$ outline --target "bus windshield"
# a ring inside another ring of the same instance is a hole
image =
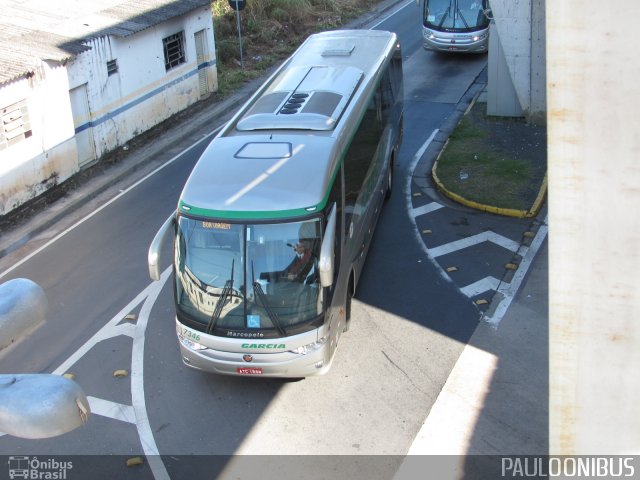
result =
[[[424,7],[424,24],[426,27],[444,31],[457,32],[467,32],[474,31],[486,28],[489,24],[489,20],[484,12],[488,7],[488,0],[425,0]]]
[[[320,218],[300,222],[247,224],[229,223],[196,219],[181,215],[178,222],[175,246],[175,287],[177,310],[180,320],[205,332],[220,336],[248,338],[279,337],[317,328],[316,321],[322,320],[323,307],[317,262],[320,248]]]

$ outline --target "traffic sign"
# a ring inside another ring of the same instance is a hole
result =
[[[246,0],[228,0],[230,7],[235,10],[239,11],[244,9],[246,5]]]

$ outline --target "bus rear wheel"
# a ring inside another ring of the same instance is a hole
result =
[[[389,165],[387,173],[387,183],[385,195],[385,200],[388,200],[391,196],[392,192],[393,174],[393,169],[394,163],[392,157],[392,160]]]

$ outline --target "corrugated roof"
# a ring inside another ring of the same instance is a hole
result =
[[[89,49],[86,42],[95,37],[114,36],[125,37],[204,6],[209,6],[211,0],[139,0],[133,1],[111,0],[0,0],[0,85],[29,74],[38,66],[41,60],[63,61]]]

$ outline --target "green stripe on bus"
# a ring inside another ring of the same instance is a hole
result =
[[[314,207],[310,207],[297,209],[270,211],[240,211],[214,210],[195,207],[180,201],[178,209],[191,215],[211,218],[249,220],[261,220],[279,218],[289,218],[307,216],[316,212],[319,212],[324,205],[318,205]]]

